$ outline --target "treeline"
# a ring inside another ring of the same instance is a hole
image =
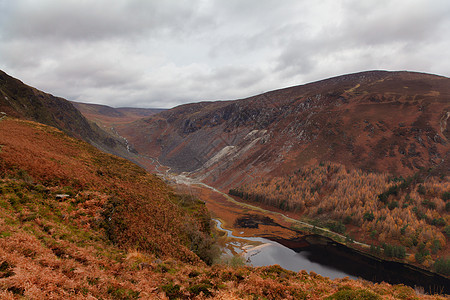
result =
[[[349,170],[343,165],[332,163],[322,163],[318,165],[304,167],[287,176],[258,180],[252,183],[229,191],[230,195],[237,196],[247,200],[273,206],[286,211],[299,212],[310,218],[336,221],[346,226],[351,225],[356,226],[369,244],[373,242],[397,245],[416,253],[421,246],[429,252],[421,262],[430,265],[441,250],[443,254],[447,246],[446,236],[450,236],[450,184],[448,178],[438,178],[432,177],[422,180],[417,176],[405,178],[399,177],[393,177],[388,174],[370,173],[355,169]],[[336,231],[342,232],[342,225]],[[387,255],[391,251],[388,246]],[[398,257],[394,249],[394,257]]]

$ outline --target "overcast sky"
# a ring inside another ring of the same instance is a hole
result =
[[[450,1],[446,0],[247,0],[128,0],[0,0],[0,69],[34,87],[70,100],[114,106],[151,107],[169,108],[184,103],[204,100],[237,99],[284,87],[297,85],[342,74],[375,69],[420,71],[450,77]]]

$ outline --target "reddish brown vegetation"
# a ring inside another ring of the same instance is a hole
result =
[[[56,129],[31,122],[6,119],[0,121],[0,299],[89,298],[93,299],[180,298],[202,298],[212,297],[220,299],[263,297],[269,299],[315,299],[362,294],[369,299],[440,298],[419,295],[411,288],[344,279],[332,280],[313,274],[289,272],[278,267],[253,268],[245,267],[236,269],[223,266],[207,267],[188,247],[193,246],[192,234],[208,231],[209,221],[202,205],[190,197],[175,195],[161,180],[126,161],[100,152],[83,142],[68,137]]]
[[[21,175],[26,177],[32,183],[36,182],[45,186],[70,191],[81,211],[101,209],[105,218],[103,226],[108,236],[121,247],[134,247],[153,252],[158,255],[175,257],[192,261],[199,260],[190,251],[180,245],[180,240],[189,244],[184,225],[190,222],[188,217],[174,202],[178,199],[160,179],[147,173],[142,169],[127,161],[101,152],[85,143],[68,137],[56,129],[34,123],[19,121],[5,120],[0,123],[2,150],[0,154],[1,171],[4,177]],[[95,224],[96,220],[91,218],[90,225]],[[150,241],[147,236],[152,236]]]

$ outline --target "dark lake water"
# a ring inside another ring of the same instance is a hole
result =
[[[277,264],[288,270],[297,271],[301,270],[312,271],[323,276],[333,279],[347,277],[354,279],[360,278],[375,282],[380,282],[384,281],[393,284],[404,284],[412,287],[419,286],[424,288],[425,292],[432,293],[438,292],[450,294],[450,280],[442,276],[400,263],[381,260],[364,254],[328,239],[317,235],[311,235],[295,241],[289,240],[273,240],[257,237],[238,237],[233,235],[231,231],[223,228],[220,220],[215,220],[219,229],[226,231],[228,236],[238,239],[247,240],[260,245],[251,245],[245,246],[244,256],[249,264],[255,266],[265,266]],[[242,243],[234,245],[242,248]]]

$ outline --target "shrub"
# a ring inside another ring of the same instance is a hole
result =
[[[374,216],[372,212],[366,212],[363,217],[363,218],[365,221],[369,221],[369,222],[374,220]]]
[[[426,194],[426,190],[424,186],[421,184],[420,184],[417,189],[417,192],[422,195],[425,195]]]
[[[438,259],[437,259],[434,265],[434,267],[435,271],[442,274],[447,276],[450,275],[450,258],[440,258]]]
[[[331,221],[326,224],[327,229],[328,228],[332,231],[338,233],[345,233],[346,228],[344,224],[341,222],[335,221]]]
[[[378,200],[379,200],[385,204],[386,204],[389,197],[391,195],[398,196],[399,186],[395,185],[393,185],[386,191],[378,195]]]
[[[422,201],[422,205],[427,207],[431,209],[436,209],[436,203],[435,203],[432,201],[427,199]]]
[[[432,220],[431,225],[440,226],[445,226],[446,224],[445,220],[442,217],[437,219],[436,218]]]
[[[228,263],[230,266],[236,268],[236,267],[240,267],[245,265],[245,258],[241,255],[233,255]]]
[[[380,246],[376,246],[372,244],[371,244],[370,248],[370,252],[376,254],[381,254],[381,250]]]
[[[194,252],[199,258],[209,265],[212,265],[215,259],[220,256],[220,250],[217,244],[215,239],[208,234],[199,230],[190,224],[188,222],[185,226],[185,233],[186,231],[189,241],[189,246],[190,250]]]
[[[208,297],[212,295],[212,294],[210,290],[212,287],[212,285],[207,283],[201,283],[190,286],[189,289],[188,287],[189,292],[195,295],[199,295],[202,292],[204,296]]]
[[[386,193],[383,193],[378,195],[378,200],[385,204],[386,202],[387,204],[388,196]]]
[[[230,189],[229,191],[229,195],[235,196],[239,196],[237,197],[243,198],[243,192],[238,189]]]
[[[13,268],[14,267],[7,262],[7,261],[3,261],[0,265],[0,278],[5,278],[13,276],[15,274],[12,270]]]
[[[349,224],[353,221],[352,220],[351,216],[346,216],[343,221],[344,224]]]
[[[446,201],[450,200],[450,191],[448,192],[444,192],[441,197],[444,201]]]
[[[424,262],[426,257],[429,255],[429,251],[426,248],[424,243],[422,243],[418,245],[418,251],[415,255],[415,259],[418,263],[422,263]]]
[[[161,285],[161,290],[163,290],[168,298],[171,299],[176,299],[181,297],[182,295],[182,293],[180,291],[181,286],[177,284],[170,283],[162,286]]]
[[[441,249],[441,245],[439,240],[435,239],[436,240],[433,240],[431,248],[431,252],[434,254],[435,254]]]
[[[121,288],[123,287],[110,286],[107,291],[112,297],[114,299],[120,299],[125,300],[138,299],[140,294],[140,292],[129,289]]]
[[[448,225],[444,228],[444,232],[448,238],[449,236],[450,238],[450,225]]]
[[[385,244],[383,246],[384,250],[384,254],[388,257],[392,257],[401,258],[399,259],[405,258],[406,254],[406,250],[405,247],[401,246]]]
[[[378,233],[377,230],[372,230],[370,234],[370,237],[373,239],[375,239]]]
[[[370,291],[366,290],[359,290],[343,289],[326,298],[328,300],[350,300],[354,299],[367,300],[375,300],[380,299],[382,298],[378,295]]]
[[[393,209],[398,207],[399,206],[397,201],[393,201],[389,203],[388,206],[389,210],[393,210]]]
[[[401,233],[403,236],[406,232],[406,230],[408,226],[408,224],[404,225],[400,230]]]

